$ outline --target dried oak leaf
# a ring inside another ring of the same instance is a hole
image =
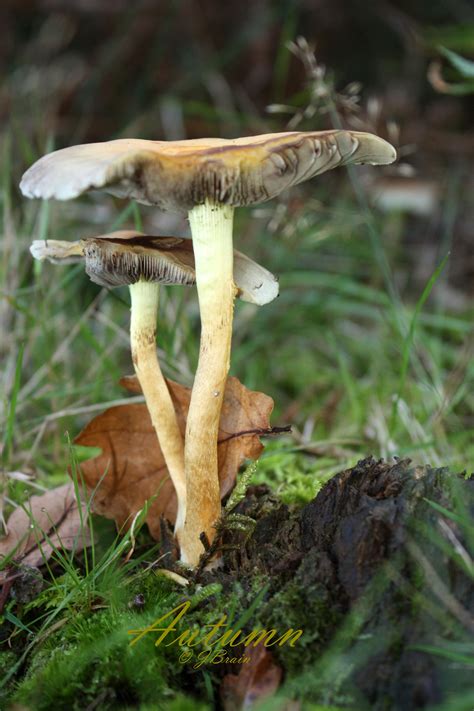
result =
[[[282,677],[282,669],[275,663],[271,654],[262,643],[254,647],[247,647],[243,655],[251,660],[242,664],[237,675],[228,673],[222,680],[220,688],[220,694],[224,711],[241,711],[252,708],[259,702],[275,693],[279,688]]]
[[[8,534],[0,540],[0,561],[14,551],[13,560],[22,564],[37,567],[50,558],[54,548],[73,549],[79,550],[90,543],[90,534],[87,525],[87,509],[85,504],[81,503],[82,511],[80,511],[72,482],[48,491],[42,495],[34,495],[23,505],[29,514],[21,507],[16,508],[10,516],[7,523]],[[5,578],[5,570],[0,575],[0,579]]]
[[[131,404],[110,408],[90,422],[74,441],[78,445],[101,448],[101,455],[80,464],[89,495],[94,492],[92,502],[94,511],[114,520],[120,528],[129,526],[135,515],[154,494],[159,493],[150,506],[147,521],[151,534],[157,541],[160,537],[160,519],[162,515],[173,523],[176,516],[176,496],[145,404]],[[258,436],[269,429],[269,419],[273,406],[273,400],[265,394],[248,390],[233,376],[227,380],[220,422],[218,456],[219,474],[222,498],[234,485],[239,467],[247,459],[257,459],[263,448]],[[191,389],[167,379],[181,431],[184,436]],[[121,384],[132,393],[141,392],[137,379],[131,376],[122,379]]]

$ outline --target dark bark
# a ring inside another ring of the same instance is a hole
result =
[[[258,520],[253,534],[239,550],[226,552],[223,579],[238,576],[240,580],[260,574],[268,580],[269,591],[262,617],[263,623],[276,624],[288,619],[292,626],[302,626],[308,642],[290,655],[282,648],[279,661],[291,675],[314,666],[316,676],[321,655],[329,648],[351,611],[360,608],[363,621],[353,638],[345,639],[345,650],[355,667],[331,702],[343,706],[357,702],[357,708],[412,710],[445,702],[450,694],[469,689],[469,671],[467,666],[414,647],[427,644],[443,649],[454,643],[467,643],[474,629],[474,594],[472,582],[455,550],[470,547],[463,516],[473,509],[473,482],[445,470],[411,466],[408,459],[391,464],[369,458],[333,478],[311,503],[298,511],[282,504],[264,487],[250,487],[237,511]],[[461,518],[457,522],[432,507],[427,498]],[[316,681],[306,696],[317,703],[322,688]],[[236,543],[234,534],[228,534],[228,540]]]

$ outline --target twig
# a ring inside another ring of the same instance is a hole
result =
[[[273,435],[277,435],[283,433],[292,433],[291,425],[280,427],[258,428],[237,432],[219,440],[218,439],[218,444],[221,444],[238,437],[249,435],[268,436]]]
[[[202,531],[199,536],[200,541],[203,545],[206,552],[210,550],[211,546],[211,544],[207,535],[205,531]]]

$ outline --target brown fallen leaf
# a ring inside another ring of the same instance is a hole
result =
[[[147,521],[151,534],[157,541],[160,537],[160,516],[164,516],[173,523],[176,516],[176,496],[145,404],[131,404],[111,408],[92,420],[76,438],[75,443],[83,446],[97,447],[102,450],[101,455],[80,464],[89,495],[93,494],[92,505],[95,512],[115,520],[118,526],[127,528],[146,501],[159,492],[149,509]],[[248,390],[234,376],[227,379],[220,424],[218,456],[221,497],[225,496],[234,485],[239,467],[247,459],[257,459],[263,448],[258,435],[270,430],[269,419],[273,406],[273,400],[265,394]],[[167,380],[181,431],[184,435],[191,390],[171,380]],[[129,392],[140,393],[140,387],[135,376],[122,378],[121,383]]]
[[[279,688],[282,677],[282,669],[275,663],[271,654],[264,645],[261,643],[254,647],[247,647],[243,655],[251,660],[240,665],[239,674],[227,674],[221,682],[220,693],[224,711],[240,711],[253,708],[255,704],[274,694]]]
[[[48,491],[44,494],[32,496],[24,505],[30,515],[21,507],[16,508],[10,516],[7,523],[8,534],[0,540],[0,562],[14,550],[13,561],[37,567],[50,558],[54,548],[73,549],[80,550],[86,545],[90,545],[90,533],[87,525],[87,508],[83,502],[81,513],[76,499],[73,482]],[[1,571],[0,581],[7,577],[6,571]],[[85,526],[82,531],[81,516]]]

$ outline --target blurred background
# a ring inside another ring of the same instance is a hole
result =
[[[128,346],[128,293],[124,290],[105,291],[90,282],[80,267],[33,263],[28,248],[32,239],[77,239],[135,225],[150,234],[189,235],[184,218],[132,205],[98,192],[65,204],[24,200],[17,187],[23,171],[46,151],[78,143],[128,137],[171,140],[207,136],[233,137],[272,131],[348,128],[372,131],[392,141],[399,153],[399,162],[384,169],[365,167],[332,171],[256,208],[237,210],[235,246],[280,276],[281,297],[264,308],[237,304],[232,370],[248,387],[266,392],[275,399],[274,425],[293,424],[293,436],[269,442],[258,475],[278,487],[283,496],[306,500],[327,477],[367,454],[408,456],[417,461],[463,469],[473,462],[472,318],[474,201],[473,194],[474,9],[468,0],[363,1],[355,0],[255,0],[251,2],[83,0],[3,0],[0,10],[0,167],[1,185],[0,292],[1,426],[3,433],[3,467],[13,482],[63,479],[69,455],[66,434],[73,438],[94,414],[126,397],[117,380],[132,369]],[[199,321],[194,290],[162,288],[158,342],[165,374],[191,386],[198,353]]]

